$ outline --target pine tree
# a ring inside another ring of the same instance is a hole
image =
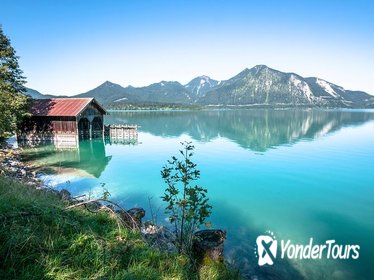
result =
[[[24,85],[26,82],[25,77],[22,76],[23,73],[18,64],[18,58],[15,51],[11,45],[10,41],[4,34],[0,24],[0,138],[8,137],[16,131],[17,126],[25,115],[27,115],[29,104],[29,98],[25,95],[26,89]]]

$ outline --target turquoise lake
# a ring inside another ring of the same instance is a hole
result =
[[[127,208],[138,206],[145,208],[150,220],[150,204],[160,223],[166,223],[161,199],[165,186],[159,172],[170,157],[179,154],[180,142],[187,140],[192,141],[196,148],[193,160],[201,171],[200,185],[208,189],[208,195],[213,206],[212,227],[228,230],[225,248],[226,259],[235,265],[250,279],[314,279],[372,279],[374,259],[374,110],[345,110],[295,109],[279,110],[263,109],[233,110],[113,112],[104,121],[109,124],[135,124],[140,126],[137,143],[129,145],[109,143],[97,140],[81,142],[79,150],[59,151],[50,146],[25,150],[25,158],[35,165],[49,169],[54,173],[43,177],[50,186],[58,189],[65,188],[77,195],[90,193],[94,195],[102,192],[101,183],[111,193],[110,199]],[[254,252],[257,236],[268,230],[273,231],[278,241],[290,240],[295,244],[308,244],[311,237],[316,245],[332,239],[338,244],[359,244],[359,259],[283,260],[277,258],[273,266],[258,266]]]

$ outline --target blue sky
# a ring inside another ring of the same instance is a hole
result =
[[[45,93],[70,95],[85,92],[107,80],[123,85],[143,86],[163,80],[174,80],[184,83],[199,75],[207,75],[215,79],[224,80],[234,76],[245,68],[250,68],[257,64],[264,64],[281,71],[298,73],[303,76],[316,76],[350,89],[358,89],[374,94],[374,1],[353,0],[297,1],[172,1],[60,0],[49,1],[27,0],[0,0],[0,23],[20,57],[20,65],[28,81],[27,86]]]

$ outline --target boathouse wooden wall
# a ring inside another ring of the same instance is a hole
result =
[[[25,121],[21,127],[21,133],[41,133],[45,132],[54,133],[62,133],[77,134],[77,124],[76,117],[51,117],[37,116],[33,116],[30,118],[25,120]]]

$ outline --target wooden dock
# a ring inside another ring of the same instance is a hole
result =
[[[138,130],[139,126],[135,125],[105,125],[104,128],[104,136],[106,140],[110,140],[110,142],[115,143],[129,143],[136,144],[138,140]]]

